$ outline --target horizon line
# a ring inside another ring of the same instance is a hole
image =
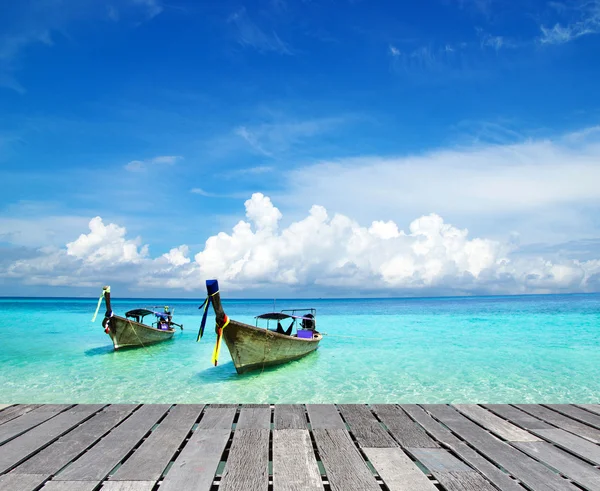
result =
[[[599,295],[600,291],[596,292],[576,292],[554,293],[529,293],[505,294],[457,295],[422,296],[384,297],[369,296],[365,297],[230,297],[222,298],[223,301],[234,300],[240,300],[244,301],[253,300],[263,301],[282,300],[408,300],[431,299],[472,298],[525,297],[543,296],[590,295]],[[97,300],[99,297],[81,296],[4,296],[0,295],[0,300],[31,299],[82,300]],[[205,297],[117,297],[110,300],[193,300],[197,298],[200,302]]]

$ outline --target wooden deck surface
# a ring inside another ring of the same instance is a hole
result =
[[[479,491],[496,490],[525,491],[600,490],[600,405],[270,405],[66,405],[0,405],[0,491],[184,491],[188,490],[295,491],[401,491]]]

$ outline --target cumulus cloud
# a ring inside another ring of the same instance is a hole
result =
[[[441,216],[432,213],[413,220],[405,232],[393,221],[374,221],[367,227],[342,214],[330,214],[323,206],[313,205],[304,218],[282,227],[283,215],[267,196],[257,192],[245,202],[246,219],[238,222],[230,232],[222,232],[208,238],[203,248],[191,258],[189,246],[181,245],[156,258],[150,258],[148,246],[142,246],[140,238],[128,239],[124,228],[114,224],[105,225],[100,217],[90,220],[88,233],[67,244],[65,249],[40,250],[38,256],[12,262],[1,275],[31,283],[53,285],[91,285],[113,280],[112,274],[128,280],[132,286],[171,288],[202,291],[205,279],[218,278],[226,289],[251,293],[255,288],[290,289],[302,293],[319,291],[342,296],[349,291],[413,295],[439,293],[538,293],[593,290],[600,283],[600,259],[582,261],[565,258],[559,260],[515,254],[514,242],[471,237],[468,231],[445,222]]]

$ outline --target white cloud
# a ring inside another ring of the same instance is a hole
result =
[[[571,19],[564,24],[556,23],[553,27],[539,26],[543,34],[537,40],[542,44],[563,44],[571,41],[583,36],[600,33],[600,0],[590,0],[583,2],[573,2],[567,5],[563,4],[558,4],[551,5],[562,14],[570,14]],[[555,8],[560,5],[560,8]]]
[[[183,157],[179,156],[158,156],[153,158],[145,160],[134,160],[127,163],[124,167],[127,171],[134,172],[142,172],[146,171],[151,168],[160,165],[173,165]]]
[[[399,49],[396,47],[392,45],[389,45],[389,50],[390,54],[394,57],[400,56],[401,53]]]
[[[163,254],[163,257],[166,258],[169,263],[174,266],[182,266],[191,262],[190,257],[187,257],[189,253],[189,248],[187,245],[183,245],[176,248],[171,249],[168,253]]]
[[[420,155],[393,157],[359,157],[314,163],[289,171],[281,181],[287,184],[284,189],[269,193],[274,200],[284,204],[286,213],[292,213],[310,203],[320,203],[328,209],[348,215],[363,222],[392,218],[397,223],[405,223],[415,217],[433,212],[466,223],[480,234],[489,235],[519,230],[525,242],[562,241],[596,237],[600,232],[596,211],[600,209],[600,194],[597,184],[600,180],[600,133],[586,130],[561,137],[500,145],[492,144],[438,150]]]
[[[235,135],[243,139],[251,148],[255,152],[269,157],[273,157],[286,151],[312,137],[320,136],[337,128],[353,119],[352,117],[331,117],[302,120],[276,119],[275,121],[266,123],[239,126],[234,131]]]
[[[255,22],[250,19],[245,8],[241,8],[230,16],[228,21],[236,27],[238,40],[241,45],[245,47],[251,47],[262,53],[267,52],[273,52],[285,55],[292,55],[293,53],[288,44],[281,40],[275,31],[269,34],[259,27]]]
[[[267,196],[255,192],[245,203],[247,220],[240,220],[229,233],[223,232],[208,238],[203,249],[191,259],[188,246],[181,245],[154,259],[149,257],[148,246],[141,246],[141,239],[127,239],[125,229],[114,224],[105,225],[99,216],[89,221],[90,232],[67,244],[66,249],[43,249],[37,257],[15,261],[0,275],[32,284],[87,286],[120,279],[135,287],[173,288],[202,291],[204,279],[217,277],[227,290],[251,293],[260,287],[275,291],[282,288],[308,293],[319,289],[333,295],[343,295],[349,291],[415,295],[437,293],[533,293],[592,290],[600,284],[600,259],[581,261],[565,258],[558,260],[514,254],[513,242],[471,237],[468,231],[446,223],[439,215],[432,213],[412,221],[406,233],[393,221],[375,221],[368,227],[342,214],[330,215],[324,207],[313,204],[307,216],[282,228],[283,215]]]
[[[138,251],[140,245],[141,239],[129,240],[125,239],[126,229],[113,224],[105,225],[99,216],[92,219],[89,223],[90,234],[81,234],[78,239],[66,245],[66,251],[67,255],[76,257],[84,262],[92,264],[138,263],[148,255],[148,245],[144,246]]]

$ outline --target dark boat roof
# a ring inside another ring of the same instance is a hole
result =
[[[312,320],[312,317],[308,317],[295,315],[291,315],[279,312],[273,312],[269,313],[266,313],[255,317],[258,319],[277,320],[281,320],[289,318],[300,319]]]
[[[127,312],[125,314],[126,317],[138,316],[142,316],[151,315],[149,314],[155,315],[164,319],[169,315],[165,313],[161,313],[146,309],[142,308],[138,308],[140,309],[134,309]]]

